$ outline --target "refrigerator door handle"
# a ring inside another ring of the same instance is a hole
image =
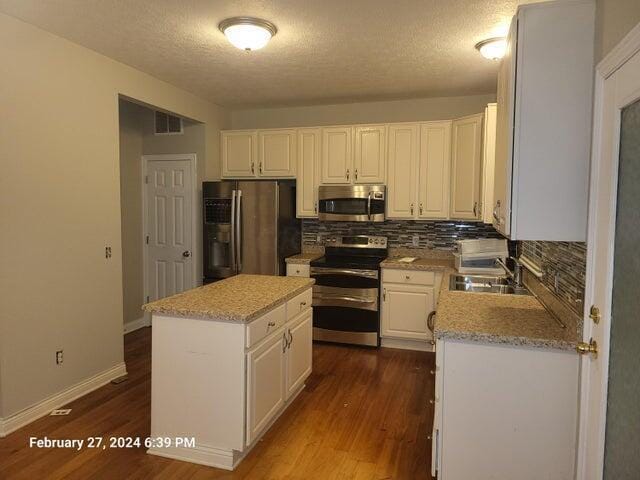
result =
[[[235,229],[236,221],[235,217],[236,201],[236,190],[233,190],[231,200],[231,224],[230,247],[230,253],[231,259],[230,263],[231,269],[234,274],[237,273],[236,266],[236,248]]]
[[[242,191],[237,189],[236,198],[236,223],[235,227],[236,239],[237,266],[237,272],[241,274],[242,268],[242,218],[241,209]]]

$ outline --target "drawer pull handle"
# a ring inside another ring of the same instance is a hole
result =
[[[300,306],[303,307],[307,305],[307,302],[306,301],[302,301],[301,303],[300,301]]]
[[[408,275],[405,276],[406,280],[410,280],[412,278]]]
[[[268,323],[268,327],[274,327],[276,325],[275,321],[269,321]]]

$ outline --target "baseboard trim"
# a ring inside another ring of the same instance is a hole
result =
[[[123,362],[102,372],[72,386],[6,418],[0,418],[0,438],[4,437],[11,433],[48,414],[53,410],[63,406],[107,384],[114,379],[127,374],[126,366]]]
[[[124,323],[123,334],[127,334],[142,328],[150,326],[151,324],[150,316],[146,314],[144,316],[132,321]]]
[[[394,338],[381,338],[381,347],[386,348],[394,348],[399,349],[432,352],[434,351],[434,346],[426,340],[397,339]]]
[[[249,452],[241,452],[210,447],[202,445],[197,445],[194,447],[173,447],[161,448],[153,447],[148,449],[147,453],[153,455],[217,468],[232,471],[244,457]]]

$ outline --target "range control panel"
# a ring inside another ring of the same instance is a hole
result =
[[[325,245],[333,247],[358,248],[387,248],[387,238],[382,236],[353,235],[355,236],[329,236],[325,238]]]

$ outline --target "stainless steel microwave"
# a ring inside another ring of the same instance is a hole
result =
[[[324,221],[376,222],[383,222],[385,218],[385,207],[386,187],[382,185],[352,185],[348,186],[320,186],[318,195],[319,205],[319,220]]]

